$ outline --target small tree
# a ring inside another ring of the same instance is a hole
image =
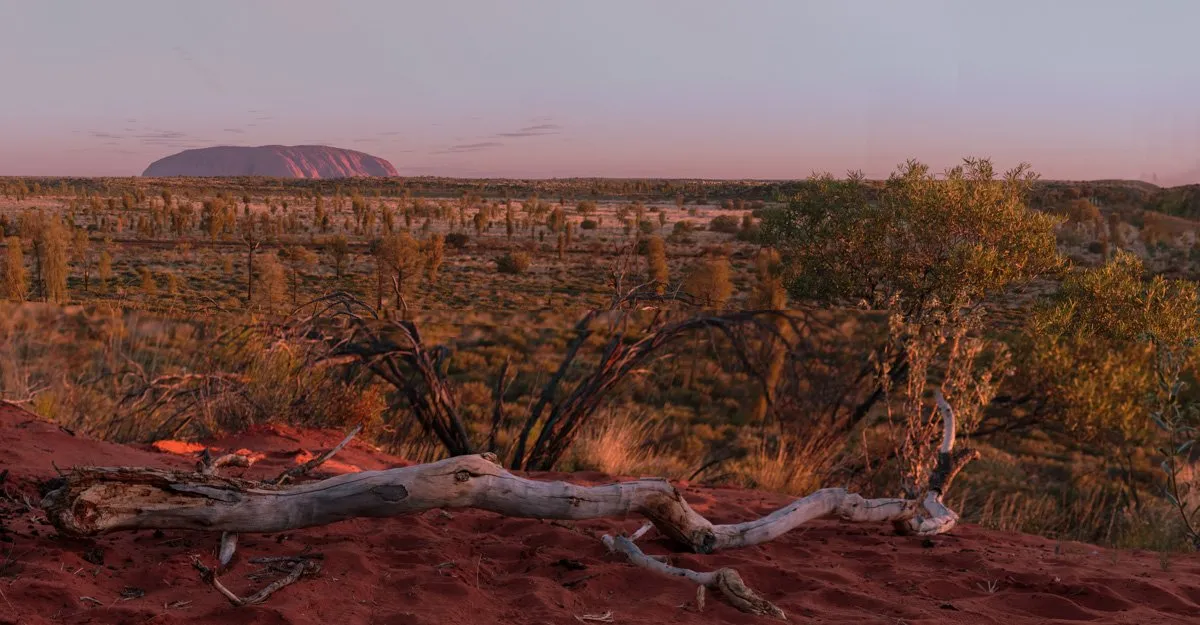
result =
[[[683,287],[685,292],[698,300],[706,306],[715,310],[722,310],[733,292],[733,285],[731,281],[731,268],[728,258],[723,256],[718,256],[704,260],[694,266],[685,279]]]
[[[255,279],[258,288],[254,291],[256,295],[256,302],[271,313],[275,312],[278,306],[286,300],[287,292],[285,271],[284,266],[280,263],[277,255],[265,253],[259,261],[259,267]]]
[[[97,266],[98,288],[101,293],[106,293],[110,282],[112,278],[112,259],[107,249],[102,249],[100,253]]]
[[[666,245],[662,238],[657,236],[651,236],[646,241],[646,254],[649,273],[648,279],[655,283],[655,291],[661,294],[665,291],[669,278],[669,270],[666,253]]]
[[[292,303],[297,305],[299,279],[302,271],[315,265],[317,261],[316,254],[307,248],[295,245],[280,250],[279,256],[286,264],[290,273],[291,283]]]
[[[328,249],[334,263],[335,271],[335,275],[338,280],[342,279],[345,264],[350,252],[349,244],[345,236],[338,234],[328,241]]]
[[[443,236],[439,234],[433,234],[426,240],[422,246],[422,250],[424,255],[424,265],[427,279],[430,284],[436,284],[440,268],[444,260],[445,241]]]
[[[45,252],[43,273],[44,285],[44,296],[47,301],[62,302],[67,299],[67,282],[69,271],[69,234],[61,220],[56,216],[48,219],[45,229],[41,231],[41,244]]]
[[[157,285],[153,274],[148,267],[143,266],[138,269],[141,282],[141,290],[147,301],[157,294]]]
[[[12,236],[5,238],[6,251],[3,264],[0,268],[0,283],[3,287],[3,294],[6,299],[19,302],[25,300],[28,294],[28,280],[27,271],[25,266],[21,240],[17,237]]]
[[[249,212],[249,204],[247,196],[245,217],[240,223],[242,242],[246,250],[247,258],[247,278],[246,283],[247,305],[254,301],[253,289],[255,281],[255,271],[254,266],[255,254],[261,245],[262,240],[252,216]]]
[[[405,294],[421,275],[424,263],[424,259],[418,242],[406,230],[383,237],[377,247],[377,263],[384,279],[390,282],[391,289],[395,297],[395,308],[399,311],[407,311],[407,304],[404,298]]]
[[[92,259],[90,251],[90,239],[86,230],[81,228],[75,230],[72,242],[74,257],[82,273],[84,293],[88,292],[90,288],[90,279],[92,264]]]

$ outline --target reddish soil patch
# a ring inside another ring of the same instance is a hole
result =
[[[742,614],[711,593],[703,614],[694,610],[695,587],[690,583],[638,569],[607,553],[595,536],[602,532],[633,531],[640,519],[566,523],[507,518],[485,512],[457,510],[390,519],[364,519],[274,536],[242,536],[237,562],[222,581],[244,595],[266,583],[248,580],[251,557],[294,554],[309,549],[326,554],[322,572],[278,592],[263,605],[237,609],[201,583],[189,563],[193,554],[213,563],[217,537],[197,532],[119,533],[88,541],[60,539],[35,511],[24,510],[20,496],[37,501],[36,482],[54,476],[54,465],[143,465],[184,468],[194,465],[195,457],[98,442],[71,434],[15,408],[0,404],[0,471],[8,469],[0,515],[0,624],[97,623],[299,623],[352,625],[577,623],[575,616],[611,612],[614,623],[766,623],[770,620]],[[848,526],[822,520],[767,545],[706,556],[676,554],[674,563],[698,569],[736,566],[749,585],[783,608],[793,622],[846,623],[1001,623],[1005,625],[1079,622],[1144,624],[1200,622],[1200,558],[1176,555],[1165,572],[1157,554],[1111,550],[965,526],[934,540],[895,536],[883,525]],[[224,450],[249,449],[265,455],[246,475],[269,476],[335,444],[342,434],[271,427],[210,443]],[[752,491],[687,487],[687,498],[703,513],[722,523],[756,517],[785,503],[786,498]],[[382,469],[406,464],[355,441],[337,457],[346,467],[325,467],[326,471]],[[596,474],[533,476],[593,483],[609,478]],[[651,553],[667,553],[670,545],[650,538],[644,545]]]

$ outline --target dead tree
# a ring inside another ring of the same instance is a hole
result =
[[[574,335],[557,369],[541,389],[525,417],[507,465],[515,469],[551,470],[599,408],[610,391],[630,374],[684,336],[712,331],[728,339],[746,370],[761,384],[766,382],[753,361],[749,329],[780,335],[778,320],[796,330],[801,322],[795,314],[772,310],[746,311],[721,315],[703,314],[668,323],[659,303],[684,300],[676,295],[659,295],[651,283],[634,287],[613,300],[608,308],[589,311],[574,327]],[[452,456],[479,452],[479,447],[471,440],[456,402],[451,382],[444,376],[442,364],[451,352],[444,346],[426,347],[414,322],[389,318],[348,293],[333,293],[304,306],[314,311],[292,323],[299,336],[329,346],[318,360],[349,360],[363,366],[402,393],[422,429],[436,437]],[[579,367],[582,349],[606,321],[610,336],[593,367],[568,390],[562,390],[568,377]],[[506,365],[495,385],[493,419],[487,441],[493,444],[503,416],[503,395],[508,386]],[[639,314],[649,318],[642,326],[634,327]]]
[[[633,542],[652,527],[681,547],[699,554],[766,543],[813,519],[835,518],[848,522],[891,522],[901,534],[934,535],[950,531],[959,519],[942,501],[955,475],[978,453],[969,449],[955,450],[955,414],[943,401],[939,401],[945,428],[936,466],[918,497],[869,499],[839,488],[823,488],[759,519],[717,526],[695,511],[666,479],[642,479],[597,486],[583,486],[561,481],[541,481],[519,477],[500,467],[494,454],[470,454],[416,466],[341,475],[316,482],[288,487],[216,475],[216,463],[236,464],[229,459],[204,463],[196,473],[132,467],[72,469],[54,485],[41,504],[49,520],[66,536],[92,536],[122,530],[179,529],[222,532],[220,555],[223,565],[232,557],[237,533],[271,533],[324,525],[358,517],[392,517],[438,508],[474,508],[520,518],[579,520],[640,515],[650,523],[630,537],[602,537],[609,549],[624,554],[632,564],[683,577],[723,592],[740,610],[783,617],[782,610],[750,591],[734,571],[696,572],[669,566],[644,554]],[[215,572],[197,562],[203,578],[240,606],[247,603],[215,583]],[[313,565],[301,559],[288,568],[288,579],[297,580]]]

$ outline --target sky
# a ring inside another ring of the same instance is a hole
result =
[[[1160,183],[1200,182],[1200,3],[1195,0],[609,0],[343,0],[0,0],[0,175],[138,176],[151,161],[185,149],[218,145],[318,144],[355,149],[391,160],[402,175],[491,176],[547,178],[568,176],[786,179],[857,170],[882,178],[910,157],[942,170],[969,156],[990,158],[1001,169],[1027,161],[1047,179],[1157,178]]]

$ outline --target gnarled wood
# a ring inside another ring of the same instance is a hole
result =
[[[772,616],[786,621],[786,616],[782,610],[747,587],[738,572],[731,568],[724,568],[709,572],[702,572],[673,566],[647,555],[629,538],[622,536],[613,537],[605,534],[601,539],[610,551],[623,553],[632,564],[668,575],[687,578],[705,588],[712,588],[720,591],[730,603],[742,611],[753,614]]]
[[[697,513],[665,479],[643,479],[599,486],[532,480],[516,476],[500,467],[490,454],[455,457],[424,465],[343,475],[285,489],[238,479],[144,468],[79,468],[68,472],[64,486],[50,493],[42,503],[48,517],[63,533],[86,536],[121,530],[170,529],[271,533],[332,523],[356,517],[391,517],[437,508],[478,508],[513,517],[579,520],[642,514],[661,532],[698,554],[767,542],[812,519],[832,516],[851,522],[903,522],[916,534],[942,533],[953,527],[952,513],[928,499],[921,505],[905,499],[867,499],[840,489],[821,489],[760,519],[729,525],[714,525]]]

